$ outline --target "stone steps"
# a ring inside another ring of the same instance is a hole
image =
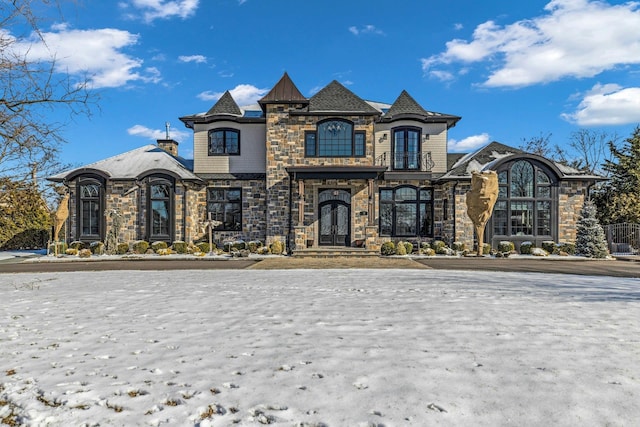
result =
[[[381,252],[374,250],[369,250],[361,248],[341,247],[321,247],[319,248],[309,248],[301,250],[293,250],[292,256],[299,258],[307,257],[318,258],[351,257],[363,258],[372,257],[378,257]]]

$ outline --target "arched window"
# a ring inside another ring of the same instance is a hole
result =
[[[102,240],[103,220],[104,215],[103,196],[103,185],[101,181],[93,178],[82,178],[79,180],[78,195],[78,217],[79,221],[76,240],[91,241],[98,241]]]
[[[433,237],[433,213],[432,190],[424,188],[420,189],[408,186],[403,186],[390,189],[380,189],[380,234],[385,236],[412,237],[422,236],[429,237]]]
[[[153,178],[149,180],[148,193],[148,232],[150,241],[158,241],[160,240],[169,242],[173,241],[174,218],[173,209],[173,197],[174,191],[172,182],[163,178]]]
[[[521,235],[523,239],[532,238],[554,240],[557,227],[557,221],[554,214],[555,204],[555,175],[546,167],[539,163],[526,160],[518,160],[504,165],[498,169],[499,195],[492,216],[492,231],[494,237],[517,237]]]
[[[210,156],[221,155],[240,155],[240,131],[236,129],[230,129],[224,128],[222,129],[216,129],[209,131],[209,136],[208,153]]]
[[[361,157],[365,155],[365,132],[361,131],[354,131],[354,127],[352,123],[345,120],[331,119],[318,123],[316,131],[309,131],[305,132],[305,157]]]

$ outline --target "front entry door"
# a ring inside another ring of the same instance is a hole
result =
[[[348,246],[350,242],[350,193],[343,190],[326,190],[320,193],[319,215],[320,221],[319,220],[320,229],[319,244],[327,246]]]

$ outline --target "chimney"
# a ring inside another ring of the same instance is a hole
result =
[[[157,140],[157,146],[170,154],[174,156],[178,156],[178,142],[172,139],[161,139]]]

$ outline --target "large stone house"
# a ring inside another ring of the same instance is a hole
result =
[[[267,244],[280,239],[291,251],[322,247],[360,247],[377,250],[384,241],[392,240],[464,242],[469,249],[474,245],[474,228],[466,213],[466,192],[470,189],[471,171],[496,170],[499,178],[499,196],[485,234],[485,240],[494,246],[500,241],[541,241],[574,242],[576,222],[589,187],[599,179],[533,154],[495,142],[467,155],[447,154],[448,131],[457,124],[461,117],[425,110],[405,90],[390,104],[363,100],[335,80],[309,98],[302,95],[286,72],[269,93],[252,106],[239,106],[228,91],[208,111],[179,118],[193,133],[194,160],[185,160],[178,155],[178,144],[170,138],[48,178],[64,184],[70,192],[70,216],[66,235],[67,240],[103,241],[116,212],[123,220],[119,241],[195,241],[205,236],[203,224],[207,217],[219,222],[213,233],[216,242],[235,239],[259,240]]]

